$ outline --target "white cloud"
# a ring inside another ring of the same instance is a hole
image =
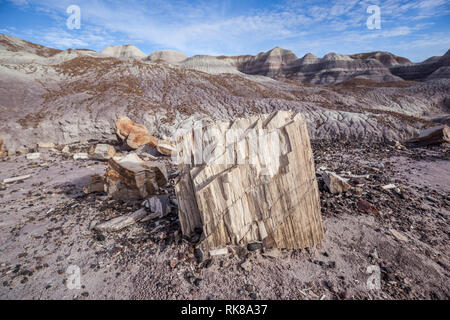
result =
[[[11,2],[16,5],[21,6],[28,5],[28,0],[8,0]]]
[[[53,45],[62,47],[81,46],[99,49],[110,44],[118,45],[122,41],[128,43],[140,43],[147,47],[162,49],[168,48],[183,51],[189,55],[201,53],[208,54],[231,54],[254,53],[282,44],[288,48],[325,48],[331,51],[336,51],[340,48],[352,48],[355,52],[370,45],[390,44],[389,39],[400,40],[421,35],[431,24],[427,19],[448,14],[448,1],[440,0],[385,0],[335,0],[330,3],[308,0],[300,2],[294,0],[237,13],[227,10],[233,5],[222,2],[213,2],[202,0],[192,3],[186,0],[167,1],[159,0],[148,2],[133,0],[126,1],[74,0],[29,0],[33,7],[46,12],[61,24],[61,30],[52,29],[34,30],[35,39],[40,38]],[[81,7],[82,26],[80,32],[69,32],[65,29],[66,9],[73,2]],[[365,8],[373,3],[381,7],[382,29],[369,31],[365,24],[368,15]],[[23,0],[11,0],[17,3],[28,2]]]

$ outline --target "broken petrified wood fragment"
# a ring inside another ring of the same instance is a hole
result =
[[[29,175],[25,175],[9,178],[3,179],[3,184],[12,183],[25,180],[31,178],[31,175],[27,174]]]
[[[89,157],[92,159],[101,160],[103,161],[108,160],[113,157],[116,153],[116,151],[114,147],[110,145],[106,144],[98,144],[90,147],[89,152]]]
[[[405,145],[421,147],[419,146],[437,145],[445,143],[450,143],[450,128],[446,125],[441,125],[443,126],[438,126],[427,129],[420,133],[418,137],[410,139],[404,142]]]
[[[156,147],[158,139],[152,136],[149,132],[147,128],[143,125],[135,123],[129,118],[125,116],[120,116],[116,121],[115,125],[116,127],[116,133],[119,138],[123,141],[132,149],[136,149],[141,146],[146,145],[150,145]]]
[[[157,196],[153,196],[143,202],[142,205],[147,208],[150,212],[155,213],[157,217],[161,217],[166,216],[169,212],[170,211],[169,198],[167,195],[161,195]]]
[[[210,249],[230,244],[243,244],[261,241],[265,247],[294,248],[311,247],[323,239],[323,230],[318,190],[311,147],[305,121],[298,115],[294,116],[289,112],[279,112],[271,114],[201,128],[202,137],[198,138],[199,132],[194,129],[181,137],[177,146],[175,160],[181,165],[182,171],[176,187],[181,227],[184,235],[193,235],[199,228],[202,232],[200,247]],[[202,161],[190,163],[200,149],[204,150]]]
[[[106,231],[118,231],[139,221],[149,214],[145,209],[146,208],[142,208],[137,211],[130,214],[125,215],[121,216],[115,218],[100,224],[96,225],[94,229],[101,232]]]
[[[103,176],[99,175],[95,175],[90,177],[82,189],[85,194],[96,193],[103,193],[105,188],[105,180]]]
[[[326,171],[322,174],[322,178],[329,192],[335,194],[341,193],[349,190],[350,186],[347,181],[349,179],[345,179],[339,176],[333,172]]]
[[[131,200],[144,199],[151,195],[156,193],[159,188],[164,187],[167,183],[167,172],[165,166],[159,163],[144,161],[135,154],[131,153],[126,156],[116,156],[110,159],[108,163],[108,168],[106,172],[106,188],[109,195],[116,199]]]
[[[147,145],[156,148],[159,153],[166,155],[171,155],[173,149],[173,145],[169,141],[161,140],[151,135],[148,129],[143,125],[135,123],[129,118],[125,116],[120,116],[115,122],[117,136],[131,149],[135,150],[142,146]]]

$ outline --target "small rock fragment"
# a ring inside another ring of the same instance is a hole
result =
[[[76,160],[85,160],[89,159],[88,153],[76,153],[73,155],[73,159]]]
[[[106,144],[98,144],[94,146],[92,146],[89,150],[89,154],[90,158],[103,161],[111,159],[116,153],[116,151],[114,147],[110,145]]]
[[[162,217],[168,214],[170,209],[169,204],[169,197],[166,195],[161,195],[157,196],[153,196],[142,203],[143,207],[144,206],[148,209],[153,213],[155,213],[158,217]]]
[[[197,247],[194,251],[194,257],[195,257],[198,264],[200,264],[203,260],[204,255],[202,249],[198,248]]]
[[[63,147],[62,152],[63,153],[70,153],[70,147],[66,145],[66,146]]]
[[[361,211],[366,212],[364,213],[378,214],[379,212],[377,208],[374,205],[367,201],[362,199],[357,202],[357,208]]]
[[[398,231],[394,229],[389,229],[389,231],[393,234],[395,238],[399,240],[404,242],[408,242],[408,238],[404,235]]]
[[[173,269],[177,266],[178,262],[176,259],[171,259],[169,262],[169,264],[171,268],[172,269]]]
[[[96,236],[96,240],[101,242],[102,241],[106,240],[105,239],[105,236],[102,234],[97,234]]]
[[[249,243],[247,246],[248,251],[254,251],[258,250],[262,248],[262,244],[257,242],[253,242],[255,243]]]
[[[11,183],[24,180],[29,178],[32,176],[30,175],[23,175],[21,176],[10,178],[5,179],[4,178],[3,183],[7,184],[5,183]]]
[[[212,250],[209,251],[210,256],[213,257],[211,256],[216,256],[228,254],[228,248],[224,247],[225,248],[220,248]]]
[[[200,278],[196,278],[193,283],[194,283],[194,285],[198,287],[199,286],[201,285],[202,281],[202,279]]]
[[[83,192],[86,194],[93,193],[101,193],[105,191],[105,188],[104,183],[105,185],[104,177],[99,175],[95,175],[91,177],[90,177],[88,181],[86,183],[83,188]]]
[[[334,194],[341,193],[346,191],[350,189],[350,185],[348,184],[347,180],[343,178],[332,172],[326,171],[322,174],[322,176],[323,180],[329,191]]]
[[[26,158],[29,160],[35,160],[40,158],[40,153],[29,153],[31,154],[27,154]]]
[[[382,186],[383,191],[384,190],[388,190],[397,188],[398,187],[394,184],[387,184],[389,185]]]
[[[243,269],[248,272],[250,272],[252,268],[252,265],[250,261],[248,260],[245,261],[240,265],[242,269]]]
[[[52,142],[40,142],[42,143],[38,143],[38,148],[48,149],[53,148],[55,148],[55,144]]]

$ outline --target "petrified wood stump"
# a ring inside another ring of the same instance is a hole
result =
[[[190,131],[178,139],[176,160],[181,166],[181,176],[175,188],[179,206],[179,216],[183,234],[192,235],[200,230],[202,231],[200,247],[209,249],[228,244],[243,244],[261,240],[266,247],[291,248],[301,248],[313,246],[323,238],[323,230],[318,189],[315,174],[313,156],[305,121],[299,115],[293,116],[290,112],[280,111],[269,115],[263,115],[249,119],[241,119],[228,123],[222,123]],[[199,156],[198,151],[199,147],[203,149],[202,161],[198,161]]]

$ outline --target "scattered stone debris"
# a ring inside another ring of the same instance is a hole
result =
[[[95,193],[101,193],[105,192],[105,180],[103,176],[99,175],[95,175],[91,177],[90,177],[86,184],[85,184],[83,188],[83,192],[86,194]]]
[[[111,159],[116,153],[116,151],[114,147],[110,145],[106,144],[98,144],[90,147],[89,151],[89,155],[91,159],[99,160],[103,161]]]
[[[334,194],[341,193],[349,190],[350,186],[347,179],[345,179],[334,173],[333,172],[325,171],[322,175],[323,180],[329,192],[333,193]]]
[[[25,180],[31,178],[31,175],[27,174],[29,175],[25,175],[9,178],[4,179],[3,182],[4,184],[16,182]]]
[[[21,209],[27,213],[16,225],[1,226],[27,248],[19,246],[13,255],[7,252],[0,264],[5,292],[10,292],[8,297],[39,297],[41,289],[49,297],[58,297],[57,288],[47,274],[64,275],[64,265],[54,267],[52,262],[63,263],[68,248],[83,255],[81,267],[86,273],[87,280],[102,276],[129,284],[128,279],[143,279],[134,296],[165,299],[177,298],[245,298],[254,293],[257,298],[282,299],[296,299],[300,293],[303,299],[319,299],[325,296],[330,299],[427,298],[439,294],[441,298],[448,297],[447,275],[446,230],[445,212],[450,198],[436,185],[415,185],[423,176],[416,176],[419,165],[405,166],[405,159],[427,164],[423,159],[439,162],[448,159],[448,152],[439,147],[400,151],[389,145],[352,142],[339,147],[328,141],[312,141],[315,159],[318,166],[317,176],[321,181],[322,171],[336,172],[342,178],[349,178],[350,191],[335,194],[325,191],[319,193],[322,204],[322,216],[326,224],[328,239],[319,250],[282,250],[261,245],[261,241],[252,239],[249,243],[231,244],[210,250],[199,247],[204,229],[198,229],[192,237],[181,235],[174,189],[179,173],[168,159],[158,156],[158,162],[166,164],[169,173],[169,183],[153,196],[169,200],[167,215],[162,218],[151,209],[152,194],[138,201],[109,199],[106,194],[85,196],[80,194],[80,178],[88,176],[90,181],[83,188],[85,192],[102,192],[105,163],[91,160],[82,163],[73,161],[61,153],[41,153],[41,158],[45,156],[46,168],[22,157],[11,157],[3,167],[2,178],[28,173],[31,168],[33,178],[23,184],[8,184],[7,192],[1,191],[6,211]],[[361,270],[354,270],[354,264],[380,264],[382,292],[368,291],[365,286],[366,277],[359,278]],[[147,214],[141,219],[137,218],[127,222],[132,224],[121,229],[114,227],[99,230],[101,224],[118,218],[126,221],[141,205]],[[382,214],[370,216],[357,208],[358,201],[363,199],[377,208]],[[89,297],[101,297],[112,284],[106,281],[107,286],[82,288],[81,292],[89,289]],[[36,234],[42,241],[29,241],[28,230],[39,221],[45,227]],[[83,144],[70,144],[72,153],[88,150],[90,146]],[[47,177],[53,177],[55,170],[68,178],[58,177],[56,184]],[[190,273],[188,284],[183,283],[185,273]],[[404,198],[397,195],[397,186],[401,187]],[[353,286],[357,278],[364,287]],[[347,253],[351,254],[351,259],[341,259]],[[19,192],[23,195],[10,205]],[[269,277],[275,280],[268,284],[265,280]],[[130,269],[129,265],[138,267],[139,271]],[[383,170],[378,170],[380,162],[384,164]],[[6,184],[0,183],[0,190],[6,188]],[[406,177],[416,178],[412,184]],[[289,283],[287,290],[283,283]],[[222,279],[226,280],[224,289]]]
[[[211,157],[212,162],[199,166],[183,165],[180,179],[175,188],[179,206],[179,216],[182,229],[184,235],[193,235],[196,229],[203,231],[201,244],[206,250],[227,244],[238,244],[262,241],[266,247],[295,248],[303,248],[315,245],[323,238],[323,232],[318,191],[310,142],[305,121],[298,115],[294,117],[290,112],[280,111],[269,115],[257,116],[251,119],[238,119],[231,123],[218,124],[216,132],[221,132],[223,136],[215,136],[216,141],[224,146],[226,151]],[[224,158],[231,154],[235,157],[243,155],[233,149],[237,143],[244,150],[248,150],[250,143],[254,143],[255,139],[259,139],[259,147],[267,149],[254,155],[253,164],[248,163],[233,165],[238,162],[235,158],[229,166],[215,163],[231,163]],[[235,143],[226,144],[227,128],[242,130],[246,133]],[[190,156],[195,151],[188,139],[194,135],[190,133],[181,138],[182,154]],[[272,133],[255,138],[248,129],[256,127]],[[277,147],[280,151],[279,156],[273,154]],[[205,131],[212,128],[204,127]]]
[[[108,163],[108,168],[106,172],[106,187],[109,195],[116,199],[133,200],[144,199],[151,195],[153,195],[162,187],[166,186],[168,182],[166,167],[161,163],[143,161],[135,153],[131,153],[125,156],[116,156],[110,159]]]
[[[94,229],[101,232],[111,232],[120,230],[137,222],[143,219],[148,213],[145,208],[141,208],[135,212],[115,218],[103,223],[96,225]]]
[[[427,129],[420,133],[418,137],[410,139],[403,143],[410,146],[415,146],[419,147],[422,146],[437,145],[445,143],[450,143],[450,128],[446,125],[440,125],[442,126],[437,126]]]

